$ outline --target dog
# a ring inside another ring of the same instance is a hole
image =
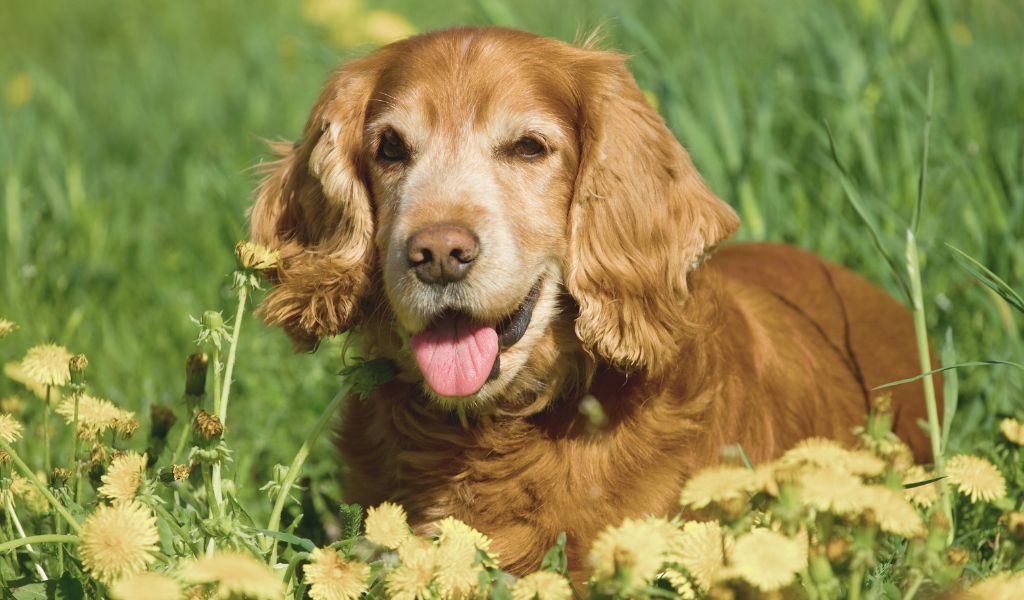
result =
[[[400,374],[367,400],[349,400],[339,429],[348,500],[371,506],[389,499],[405,506],[414,529],[422,533],[443,516],[455,516],[493,538],[504,568],[519,574],[535,569],[560,532],[568,532],[569,568],[577,575],[586,571],[586,552],[600,530],[627,517],[677,512],[681,486],[694,471],[720,461],[723,447],[740,445],[753,462],[769,460],[802,439],[818,435],[852,442],[851,428],[864,424],[875,386],[919,373],[911,315],[898,302],[858,275],[801,250],[768,242],[717,246],[740,226],[736,213],[706,186],[687,153],[644,97],[619,54],[500,28],[460,28],[411,37],[347,63],[333,73],[313,107],[300,142],[277,146],[250,213],[252,240],[279,250],[281,258],[259,312],[268,324],[284,327],[298,350],[311,351],[323,338],[349,331],[365,355],[393,359]],[[929,441],[916,422],[925,415],[920,382],[892,388],[896,430],[922,462],[930,461]]]

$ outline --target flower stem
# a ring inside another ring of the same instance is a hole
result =
[[[171,466],[177,464],[192,430],[192,426],[195,419],[195,412],[191,406],[186,408],[186,419],[180,433],[171,458]]]
[[[15,527],[21,539],[27,538],[24,530],[17,516],[12,503],[10,493],[4,495],[4,501],[5,507],[11,521]],[[47,581],[48,577],[44,569],[39,563],[34,561],[34,565],[42,581]],[[35,550],[30,544],[26,544],[27,549],[35,555]]]
[[[74,391],[74,412],[73,425],[71,435],[72,449],[73,455],[72,464],[74,468],[74,502],[79,502],[82,493],[81,486],[81,470],[82,466],[79,461],[80,449],[80,441],[78,433],[78,428],[81,392]]]
[[[81,539],[76,535],[42,534],[21,538],[0,544],[0,552],[6,552],[23,546],[27,546],[32,544],[55,543],[79,543]]]
[[[50,407],[52,389],[52,385],[46,385],[46,395],[44,409],[43,434],[44,442],[44,471],[48,478],[51,470],[50,443],[49,437]]]
[[[214,384],[214,415],[220,415],[222,398],[221,395],[221,373],[220,350],[215,346],[213,350]],[[223,515],[223,500],[221,478],[221,465],[219,461],[212,467],[212,485],[213,499],[216,503],[216,514]],[[211,517],[214,515],[211,510]]]
[[[232,382],[233,370],[236,359],[236,353],[242,319],[244,312],[248,289],[248,285],[240,285],[238,292],[238,305],[232,331],[232,336],[229,348],[221,394],[220,395],[221,399],[219,409],[217,415],[220,419],[222,424],[226,423],[226,419],[228,404]]]
[[[913,305],[913,315],[919,361],[921,372],[927,374],[922,380],[925,397],[928,419],[930,440],[932,449],[935,472],[939,475],[944,475],[944,459],[942,453],[941,426],[939,422],[935,389],[927,331],[926,318],[923,297],[919,255],[913,230],[908,230],[906,252]],[[949,539],[951,543],[955,531],[948,491],[947,481],[944,477],[940,482],[941,502],[942,510],[950,525]]]
[[[290,560],[284,575],[284,582],[287,584],[291,578],[293,578],[297,569],[298,563],[304,560],[309,560],[310,554],[306,552],[297,552]]]
[[[297,452],[283,480],[266,529],[272,531],[277,531],[280,525],[281,516],[285,502],[289,495],[290,490],[299,475],[302,466],[313,446],[337,412],[338,407],[344,398],[348,396],[352,386],[351,382],[344,381],[340,389],[325,408],[312,430]],[[274,539],[269,564],[274,565],[276,561],[278,545]]]
[[[12,447],[4,440],[0,438],[0,448],[6,451],[17,468],[28,480],[47,500],[56,511],[68,524],[75,533],[81,533],[81,527],[78,522],[74,519],[66,509],[53,495],[24,462]]]

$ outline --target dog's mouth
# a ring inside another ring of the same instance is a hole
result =
[[[475,394],[489,381],[497,378],[500,373],[500,352],[513,346],[522,338],[529,326],[534,308],[540,295],[541,282],[538,282],[515,310],[508,316],[496,323],[483,323],[463,312],[448,311],[442,314],[423,331],[411,337],[410,344],[420,370],[431,389],[440,396],[453,397],[463,397]]]

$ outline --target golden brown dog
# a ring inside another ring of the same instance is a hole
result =
[[[855,274],[792,247],[744,243],[708,253],[739,226],[736,214],[707,188],[685,152],[638,89],[621,56],[510,30],[469,28],[422,35],[387,46],[334,72],[313,108],[300,143],[282,148],[259,189],[251,217],[253,240],[280,249],[283,257],[261,311],[267,322],[284,327],[300,349],[311,350],[323,337],[354,330],[368,355],[393,358],[402,374],[369,400],[348,402],[340,444],[350,468],[345,488],[351,500],[370,505],[389,499],[403,504],[418,529],[451,514],[493,537],[505,567],[516,573],[535,568],[560,531],[568,532],[571,567],[583,571],[585,551],[599,530],[628,516],[673,513],[682,484],[695,470],[718,461],[723,446],[741,444],[753,461],[765,461],[810,435],[845,439],[865,420],[871,387],[916,373],[911,317],[897,302]],[[926,439],[915,422],[923,413],[919,384],[894,388],[897,430],[922,461],[929,458]],[[587,394],[602,404],[608,423],[595,434],[579,409]]]

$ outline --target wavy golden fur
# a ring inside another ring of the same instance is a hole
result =
[[[799,250],[773,244],[735,244],[708,255],[740,225],[734,211],[707,188],[687,154],[642,95],[620,55],[509,30],[468,28],[433,33],[398,42],[343,66],[328,81],[297,144],[276,147],[281,158],[269,165],[252,212],[252,239],[282,250],[282,260],[260,313],[268,323],[282,326],[300,349],[311,350],[324,337],[351,330],[369,353],[394,359],[402,374],[366,401],[351,400],[345,410],[339,444],[348,465],[345,488],[350,500],[370,505],[389,499],[405,504],[415,527],[424,531],[437,519],[453,514],[494,538],[504,566],[516,573],[534,569],[559,532],[568,531],[571,569],[584,573],[586,550],[599,530],[630,515],[673,513],[682,483],[695,470],[720,460],[722,447],[740,444],[753,461],[767,460],[803,438],[817,435],[849,440],[851,428],[865,421],[871,387],[916,373],[912,324],[908,313],[886,294],[851,272]],[[500,372],[470,397],[442,397],[425,385],[408,343],[443,311],[458,310],[482,322],[497,322],[515,313],[535,285],[540,291],[524,336],[500,354]],[[437,222],[456,222],[479,238],[480,256],[465,279],[440,288],[413,277],[403,249],[411,233]],[[923,415],[919,384],[893,388],[897,428],[921,461],[929,458],[927,440],[915,423]],[[590,395],[603,407],[608,422],[596,430],[579,409],[581,398]],[[384,140],[400,134],[407,153],[401,162],[380,159]],[[527,136],[544,150],[525,159],[515,148]]]

